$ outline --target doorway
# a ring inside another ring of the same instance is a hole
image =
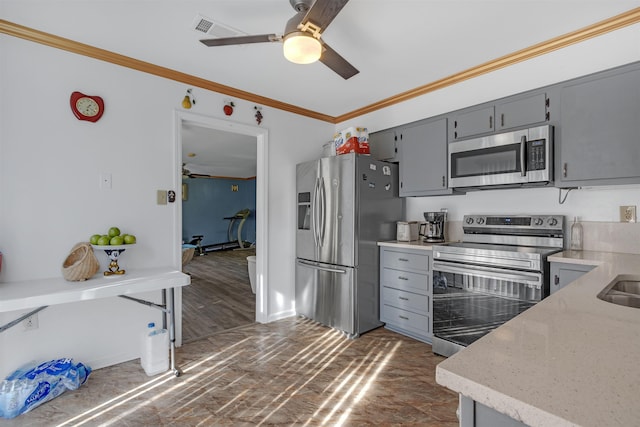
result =
[[[256,201],[255,212],[255,248],[256,264],[255,287],[255,321],[265,323],[268,318],[267,306],[268,284],[266,279],[268,262],[266,249],[268,244],[267,233],[268,195],[267,197],[268,185],[267,181],[268,173],[268,131],[260,127],[241,124],[182,111],[176,111],[176,120],[175,124],[176,132],[176,151],[175,155],[177,168],[176,178],[178,183],[182,181],[182,164],[186,162],[182,155],[185,128],[196,127],[214,132],[224,132],[254,138],[255,142],[256,164],[255,195]],[[178,203],[178,210],[175,228],[175,232],[182,242],[182,205]],[[177,341],[182,342],[182,333],[176,335]],[[177,303],[182,307],[182,295],[177,299]],[[181,188],[181,184],[177,184],[175,188]],[[182,323],[179,323],[181,333]],[[215,311],[215,306],[210,308]]]

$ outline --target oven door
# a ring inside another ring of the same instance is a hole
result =
[[[433,261],[433,352],[447,357],[457,352],[532,306],[541,299],[543,286],[543,277],[542,273],[476,266],[447,262]]]

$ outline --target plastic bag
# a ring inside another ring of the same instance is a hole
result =
[[[0,418],[13,418],[34,408],[58,396],[68,390],[74,390],[85,383],[91,372],[91,368],[80,363],[74,364],[72,359],[65,358],[42,363],[36,366],[32,365],[21,368],[9,375],[0,385]]]

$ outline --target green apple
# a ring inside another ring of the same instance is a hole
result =
[[[94,245],[97,245],[98,243],[98,241],[101,236],[100,234],[95,234],[90,237],[90,243]]]
[[[108,233],[109,237],[113,237],[121,235],[120,234],[120,229],[117,227],[111,227],[110,229],[109,227]]]
[[[101,246],[105,246],[110,244],[110,238],[107,236],[101,236],[97,241],[97,245]]]
[[[110,243],[109,244],[114,246],[123,245],[124,243],[124,238],[123,240],[122,236],[115,236],[110,239]]]
[[[133,235],[127,234],[123,237],[125,245],[126,244],[135,244],[136,242],[136,237]]]

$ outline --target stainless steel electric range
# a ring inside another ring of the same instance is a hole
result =
[[[465,215],[463,221],[463,242],[438,245],[433,245],[433,353],[449,356],[464,348],[491,331],[529,308],[549,295],[549,271],[547,257],[563,249],[564,217],[559,215]]]

